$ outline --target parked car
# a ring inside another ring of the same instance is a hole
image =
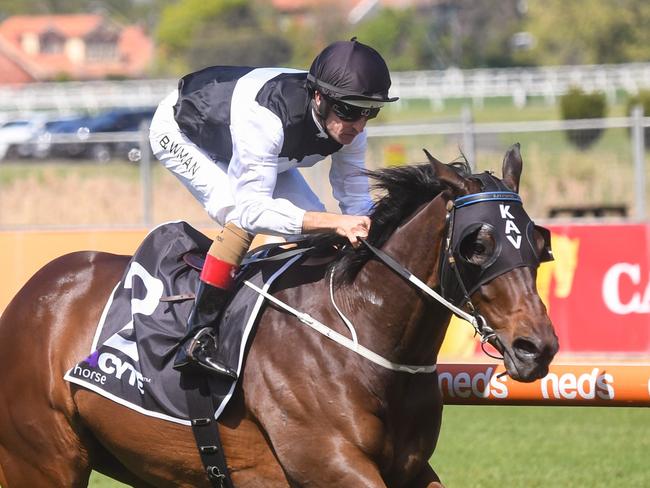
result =
[[[7,121],[0,126],[0,160],[10,157],[25,157],[29,156],[29,147],[25,143],[31,140],[34,136],[42,127],[46,120],[43,115],[38,115],[31,118],[27,118]]]
[[[133,140],[133,136],[140,130],[141,124],[149,125],[154,113],[155,108],[134,109],[122,108],[106,111],[94,116],[87,116],[57,121],[53,121],[45,126],[38,139],[36,154],[39,158],[49,157],[91,159],[100,162],[106,162],[115,157],[126,159],[133,158],[129,154],[139,150],[139,143]],[[124,138],[124,133],[128,133],[128,138]]]
[[[139,142],[120,140],[120,136],[103,141],[93,141],[93,135],[99,134],[122,133],[137,133],[140,129],[142,124],[149,125],[155,111],[154,107],[144,109],[116,109],[101,114],[89,120],[87,125],[80,127],[76,135],[82,140],[88,140],[85,146],[84,155],[96,161],[105,162],[114,157],[128,159],[130,151],[139,149]]]
[[[33,156],[41,159],[50,158],[75,158],[82,157],[85,150],[84,144],[76,142],[78,131],[83,127],[87,126],[93,117],[85,116],[77,116],[75,117],[65,118],[46,122],[40,132],[35,136],[33,144]],[[57,137],[62,135],[72,137],[76,140],[57,141]]]

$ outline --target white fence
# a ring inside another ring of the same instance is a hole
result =
[[[393,94],[405,98],[428,98],[435,104],[442,104],[447,99],[471,99],[480,104],[484,98],[499,97],[511,97],[517,106],[523,106],[529,97],[543,97],[550,103],[554,103],[557,97],[563,95],[573,86],[577,86],[588,92],[599,91],[605,93],[610,100],[614,100],[618,92],[635,94],[641,89],[650,89],[650,63],[635,63],[614,65],[552,66],[536,68],[479,69],[469,70],[450,69],[443,71],[397,72],[393,78]]]
[[[650,89],[650,62],[612,65],[557,66],[553,67],[461,70],[452,68],[442,71],[396,72],[392,74],[393,83],[391,94],[405,99],[429,99],[435,105],[440,105],[449,99],[471,99],[477,104],[490,97],[511,97],[517,106],[523,105],[529,97],[543,97],[550,103],[563,94],[572,86],[580,86],[586,91],[602,91],[612,100],[621,92],[635,94],[641,89]],[[37,110],[56,110],[60,112],[117,107],[154,106],[169,92],[175,88],[178,80],[172,79],[154,80],[104,81],[81,82],[37,83],[22,85],[0,85],[0,112],[27,112]]]

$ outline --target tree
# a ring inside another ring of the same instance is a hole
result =
[[[87,3],[82,0],[3,0],[0,10],[0,17],[3,18],[14,15],[37,15],[82,12]]]
[[[432,58],[431,44],[427,38],[427,22],[422,20],[413,9],[400,10],[385,8],[371,19],[363,22],[352,30],[350,35],[357,36],[360,41],[373,47],[384,56],[391,70],[411,70],[431,66]]]
[[[520,59],[534,60],[536,64],[544,65],[571,64],[592,64],[646,61],[650,58],[650,4],[645,0],[582,0],[578,2],[567,2],[563,0],[530,0],[526,26],[528,31],[534,36],[535,45],[529,53],[522,55]]]
[[[163,10],[156,34],[159,50],[160,73],[178,75],[190,71],[217,64],[230,64],[260,66],[272,66],[286,63],[291,57],[291,44],[262,23],[261,17],[253,4],[246,0],[182,0],[174,4],[168,6]]]
[[[455,66],[466,68],[482,66],[507,66],[513,64],[510,42],[511,36],[521,28],[521,17],[517,7],[517,0],[448,0],[425,8],[395,9],[383,8],[372,18],[360,24],[353,32],[389,56],[392,69],[405,70],[440,68]]]
[[[1,0],[0,5],[0,21],[7,17],[14,15],[41,15],[91,13],[99,13],[121,24],[139,24],[148,31],[152,31],[157,25],[162,8],[175,0],[34,0]]]
[[[303,69],[308,69],[317,54],[331,42],[348,39],[353,36],[347,32],[348,24],[346,17],[348,10],[343,2],[323,1],[311,4],[308,15],[284,16],[280,17],[271,9],[264,17],[267,21],[267,27],[280,33],[290,44],[292,48],[292,56],[290,62],[290,66]],[[260,0],[269,4],[269,0]]]
[[[585,93],[580,87],[572,87],[560,100],[560,108],[562,116],[564,120],[586,119],[599,119],[606,117],[607,107],[607,103],[605,93]],[[594,129],[568,130],[565,133],[569,141],[581,150],[585,150],[590,147],[601,138],[603,131],[602,127]]]

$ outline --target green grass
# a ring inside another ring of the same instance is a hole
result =
[[[113,480],[97,472],[93,472],[91,476],[90,481],[88,485],[89,488],[119,488],[129,486],[122,483]]]
[[[447,406],[444,413],[443,424],[438,446],[431,462],[447,488],[534,488],[538,487],[583,488],[645,488],[650,486],[650,408],[548,407],[460,406]],[[115,488],[125,486],[94,473],[89,486],[93,488]]]
[[[521,142],[524,169],[520,189],[527,211],[533,219],[547,218],[553,208],[606,205],[625,206],[632,217],[636,208],[636,178],[629,129],[606,129],[600,138],[586,150],[580,150],[570,144],[564,131],[478,134],[475,139],[475,167],[478,171],[493,170],[499,175],[504,151],[514,142]],[[76,161],[39,162],[21,160],[0,162],[0,226],[62,225],[131,225],[140,223],[141,197],[140,168],[137,164],[114,161],[105,165]],[[442,162],[457,160],[464,142],[460,134],[428,134],[370,138],[367,159],[370,168],[427,161],[421,149],[426,148]],[[377,125],[403,122],[458,122],[464,106],[472,105],[472,100],[447,100],[442,107],[434,107],[429,100],[409,100],[398,106],[387,106],[372,124]],[[516,108],[509,98],[484,99],[483,105],[472,106],[474,120],[478,123],[553,120],[560,118],[558,105],[547,104],[543,99],[533,99],[526,107]],[[163,166],[152,159],[152,191],[154,198],[153,211],[158,222],[184,218],[188,202],[166,197],[180,194],[182,190]],[[625,98],[619,97],[618,103],[609,107],[608,115],[620,116],[625,114]],[[646,215],[650,214],[650,166],[646,165]],[[327,166],[319,165],[311,174],[319,176],[313,181],[326,181]],[[325,185],[319,191],[327,205],[331,196]],[[83,215],[77,201],[93,202]],[[45,209],[31,204],[30,199],[36,199]]]
[[[447,406],[445,410],[439,444],[431,463],[448,487],[478,488],[517,487],[527,488],[544,487],[581,488],[614,487],[629,488],[650,486],[650,409],[639,408],[557,407]]]

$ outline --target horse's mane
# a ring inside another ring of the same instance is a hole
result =
[[[364,172],[371,182],[371,189],[379,191],[381,196],[374,204],[370,215],[371,225],[368,241],[376,247],[381,247],[399,226],[421,206],[429,202],[448,187],[435,177],[430,163],[380,169]],[[311,239],[311,244],[317,247],[326,246],[338,246],[340,250],[335,263],[335,281],[339,284],[352,281],[363,265],[375,255],[367,247],[362,245],[355,249],[350,245],[345,245],[346,239],[340,236],[330,234],[315,236]],[[460,174],[466,176],[471,175],[471,170],[465,159],[448,164]]]

